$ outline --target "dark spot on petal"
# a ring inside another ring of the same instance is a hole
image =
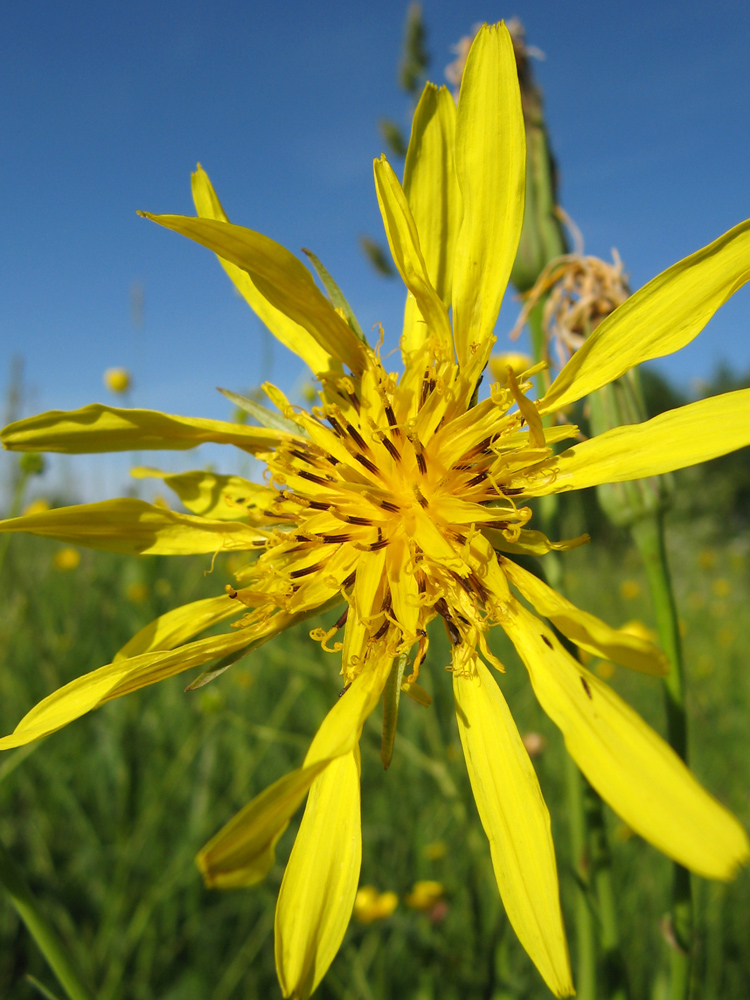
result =
[[[585,678],[581,675],[581,682],[583,687],[586,694],[591,701],[592,695],[589,687]]]
[[[542,634],[541,637],[544,642],[550,649],[554,648],[552,643],[546,635]]]

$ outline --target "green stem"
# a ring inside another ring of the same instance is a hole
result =
[[[671,671],[664,680],[664,688],[668,738],[670,744],[683,760],[687,760],[687,720],[684,702],[684,676],[679,621],[671,582],[665,545],[663,520],[661,514],[642,517],[632,527],[632,535],[642,557],[647,575],[661,644],[671,663]],[[690,996],[693,937],[693,908],[692,891],[689,872],[676,862],[673,867],[671,926],[674,942],[670,957],[671,973],[670,1000],[685,1000]]]
[[[19,515],[22,507],[28,481],[30,477],[30,473],[22,470],[19,475],[14,489],[8,514],[8,518],[13,518]],[[10,541],[11,533],[7,532],[0,537],[0,572],[2,569]]]
[[[577,951],[576,984],[576,1000],[598,1000],[596,988],[596,941],[594,916],[590,898],[590,864],[587,820],[584,805],[583,778],[572,758],[566,752],[565,757],[566,796],[572,858],[576,881],[575,904],[575,927]]]
[[[626,969],[620,946],[614,894],[611,876],[611,854],[607,837],[602,799],[586,780],[582,779],[584,787],[584,806],[590,838],[590,858],[592,894],[598,905],[599,927],[599,938],[601,949],[601,1000],[627,1000],[629,993]]]
[[[56,933],[42,914],[23,877],[5,848],[0,843],[0,882],[6,890],[14,907],[70,1000],[94,1000],[93,995],[81,981]]]

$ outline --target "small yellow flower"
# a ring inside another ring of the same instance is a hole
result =
[[[637,599],[641,593],[641,586],[638,581],[631,579],[622,580],[620,587],[620,594],[623,599],[628,601]]]
[[[226,592],[167,612],[133,638],[113,662],[47,696],[0,743],[5,750],[42,738],[109,700],[191,668],[231,661],[317,612],[331,616],[312,636],[340,659],[344,691],[325,716],[301,765],[254,798],[203,848],[197,859],[207,884],[218,889],[254,885],[275,866],[275,845],[307,796],[307,803],[280,889],[275,920],[276,966],[283,994],[307,1000],[338,952],[354,906],[361,869],[360,734],[368,716],[383,703],[383,762],[391,761],[401,693],[429,706],[419,675],[428,672],[430,635],[436,625],[448,636],[458,733],[481,822],[488,836],[497,884],[510,923],[548,986],[558,998],[573,995],[550,820],[534,768],[503,695],[503,666],[491,650],[490,629],[503,629],[519,654],[534,693],[586,777],[628,827],[697,875],[726,880],[750,857],[750,844],[739,822],[703,789],[675,753],[596,675],[569,654],[557,632],[593,656],[660,677],[669,663],[657,647],[576,607],[524,567],[522,558],[574,547],[588,537],[553,542],[533,526],[531,499],[659,475],[750,445],[750,389],[725,393],[581,441],[578,427],[545,421],[645,361],[685,347],[750,274],[750,222],[743,223],[645,285],[599,324],[539,399],[530,398],[533,383],[507,369],[507,382],[477,393],[495,341],[493,331],[517,249],[524,215],[525,135],[512,42],[503,24],[480,29],[468,54],[457,108],[449,92],[428,84],[416,109],[402,185],[384,157],[374,162],[376,194],[393,260],[408,289],[401,340],[402,370],[388,371],[326,269],[316,267],[329,296],[323,296],[303,262],[268,237],[230,223],[204,170],[192,175],[197,216],[146,216],[214,251],[241,294],[278,339],[304,359],[321,388],[312,411],[293,406],[273,385],[264,386],[274,410],[259,408],[261,426],[99,406],[23,419],[2,431],[4,447],[30,451],[98,452],[189,448],[208,441],[260,456],[268,468],[263,484],[199,470],[179,474],[143,469],[138,474],[161,478],[191,512],[185,515],[129,497],[0,521],[0,531],[23,531],[125,553],[176,555],[235,551],[246,555]],[[448,905],[439,896],[430,919],[443,919]]]
[[[698,554],[698,563],[700,567],[705,570],[712,569],[716,563],[716,554],[714,550],[709,548],[700,550]]]
[[[443,841],[437,841],[425,845],[424,850],[424,855],[428,860],[435,861],[442,859],[447,854],[447,844]]]
[[[727,578],[719,577],[712,582],[712,591],[717,597],[724,598],[730,595],[732,588],[731,583]]]
[[[354,918],[361,923],[367,924],[390,917],[398,905],[398,895],[391,891],[380,893],[374,886],[367,886],[361,886],[357,892],[354,903],[353,914]]]
[[[635,619],[628,622],[621,627],[621,631],[634,636],[643,640],[654,644],[658,642],[658,636],[656,632],[648,627],[640,620]]]
[[[112,392],[119,395],[128,392],[132,385],[130,373],[124,368],[109,368],[104,373],[103,380],[106,387]]]
[[[38,497],[28,504],[23,511],[23,516],[41,513],[50,510],[50,503],[45,497]]]
[[[517,352],[508,352],[499,354],[493,354],[489,360],[489,367],[494,380],[503,385],[508,385],[508,380],[507,370],[509,367],[517,378],[534,366],[533,358],[525,354]]]
[[[411,892],[405,896],[404,901],[408,907],[424,912],[432,910],[435,905],[442,900],[445,895],[445,891],[444,887],[439,881],[423,880],[415,883]]]
[[[56,570],[60,572],[66,572],[74,570],[80,565],[81,557],[79,550],[71,547],[66,547],[57,551],[53,558],[53,565]]]
[[[148,597],[149,593],[148,587],[143,582],[132,582],[126,586],[126,597],[129,602],[133,604],[141,604],[145,602]]]

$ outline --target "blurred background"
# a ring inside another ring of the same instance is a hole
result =
[[[176,2],[104,5],[80,2],[15,4],[5,13],[0,152],[6,207],[0,246],[0,375],[6,419],[98,401],[229,420],[237,416],[215,386],[249,393],[267,378],[299,397],[307,374],[255,319],[210,253],[135,216],[136,209],[193,214],[189,174],[200,160],[232,218],[296,250],[311,247],[342,287],[365,330],[382,321],[388,348],[398,343],[404,296],[402,283],[379,272],[361,248],[363,236],[385,246],[372,181],[372,159],[388,148],[380,123],[387,119],[408,135],[413,102],[398,82],[407,4]],[[216,683],[186,696],[180,677],[107,705],[58,734],[0,758],[0,836],[98,1000],[228,1000],[279,996],[273,965],[273,907],[296,824],[280,841],[279,860],[266,883],[251,892],[211,893],[203,888],[191,858],[208,837],[255,793],[298,763],[339,687],[339,662],[307,638],[311,623],[238,664]],[[750,48],[750,7],[744,3],[607,5],[581,2],[466,5],[423,2],[429,79],[442,84],[457,43],[479,22],[519,16],[525,26],[560,174],[560,201],[585,238],[585,252],[608,259],[616,246],[634,289],[750,215],[747,53]],[[436,702],[430,712],[410,703],[402,708],[393,766],[383,776],[378,717],[371,718],[363,734],[363,881],[377,896],[361,908],[319,993],[321,1000],[535,1000],[550,996],[508,927],[494,885],[487,847],[472,801],[452,713],[447,647],[436,632],[423,678]],[[24,536],[3,536],[0,548],[0,728],[7,733],[34,702],[74,677],[106,663],[139,628],[176,605],[220,592],[236,567],[230,556],[184,558],[124,558]],[[746,451],[676,475],[668,521],[668,543],[686,658],[692,765],[700,779],[749,826],[750,679],[746,666],[750,632],[750,470]],[[631,999],[666,1000],[671,864],[607,811],[622,946]],[[653,635],[654,618],[641,561],[625,530],[609,524],[590,490],[569,499],[561,513],[561,538],[589,531],[595,544],[564,554],[564,586],[571,600],[609,622]],[[750,291],[745,287],[726,305],[691,346],[642,373],[649,414],[750,381]],[[746,1000],[750,978],[750,875],[727,886],[696,880],[696,990],[702,1000]],[[562,740],[533,701],[521,663],[500,635],[492,647],[508,667],[502,686],[533,758],[551,814],[573,961],[575,874],[567,825]],[[131,490],[130,456],[50,456],[46,469],[0,454],[0,507],[92,501]],[[62,995],[15,912],[0,896],[0,996],[18,1000]],[[660,684],[596,660],[588,664],[664,733]],[[146,456],[164,469],[206,468],[253,475],[248,457],[204,449]],[[510,289],[495,332],[502,350],[520,308]],[[131,384],[109,382],[102,379],[108,368],[126,368]]]

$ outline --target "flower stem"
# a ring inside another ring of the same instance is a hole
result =
[[[596,979],[596,945],[594,917],[590,895],[589,870],[588,831],[583,789],[584,780],[571,756],[565,753],[566,794],[572,859],[576,883],[575,906],[575,921],[577,956],[576,975],[575,979],[577,1000],[597,1000]]]
[[[51,968],[70,1000],[94,1000],[93,995],[82,982],[71,962],[67,953],[55,932],[41,912],[23,877],[5,848],[0,843],[0,882],[8,893],[11,902]]]
[[[687,720],[684,702],[684,679],[682,653],[678,616],[671,582],[665,545],[663,519],[660,512],[640,518],[632,526],[632,535],[643,560],[649,584],[661,646],[669,658],[672,669],[664,680],[664,689],[668,739],[671,746],[682,759],[687,761]],[[674,939],[670,959],[671,971],[670,1000],[684,1000],[690,996],[693,935],[693,905],[690,875],[684,867],[675,863],[673,869],[671,920],[671,935]]]

